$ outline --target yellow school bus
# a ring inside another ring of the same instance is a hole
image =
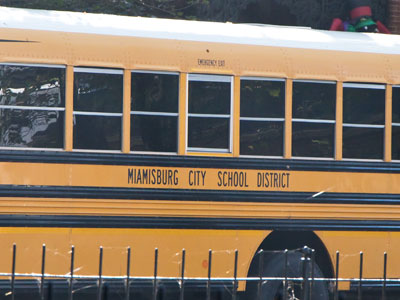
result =
[[[75,274],[92,275],[98,272],[98,248],[104,248],[103,274],[111,276],[125,275],[127,246],[132,248],[131,276],[152,276],[154,271],[154,248],[158,249],[158,276],[179,277],[181,273],[181,252],[186,251],[186,277],[207,277],[209,248],[213,252],[212,277],[233,277],[235,249],[239,251],[237,277],[256,276],[257,253],[260,249],[269,250],[295,249],[306,245],[314,249],[317,276],[335,278],[336,250],[341,252],[340,278],[358,278],[359,252],[364,252],[364,277],[382,277],[382,254],[387,251],[389,264],[386,276],[399,278],[400,244],[400,37],[393,35],[321,31],[308,28],[204,22],[9,8],[0,7],[0,272],[9,271],[13,244],[17,244],[16,273],[40,273],[42,244],[46,244],[46,274],[65,274],[69,273],[71,245],[75,247]],[[319,299],[328,299],[328,287],[318,283]],[[279,255],[267,255],[263,266],[283,260]],[[278,292],[276,287],[266,288],[264,299]],[[246,291],[246,282],[240,281],[238,291]],[[282,270],[272,274],[266,270],[263,275],[278,276]],[[351,285],[343,284],[339,288],[346,291]]]

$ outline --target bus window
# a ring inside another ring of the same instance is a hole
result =
[[[293,84],[292,137],[292,150],[293,156],[305,157],[333,158],[334,154],[335,120],[336,84],[333,82],[294,81]]]
[[[395,160],[400,160],[400,86],[393,86],[392,103],[392,159]]]
[[[177,152],[178,109],[179,87],[179,75],[171,73],[132,72],[131,85],[131,151],[168,152]]]
[[[344,83],[343,86],[343,158],[368,159],[383,159],[385,112],[385,86],[377,84]]]
[[[47,66],[11,64],[0,64],[0,147],[9,147],[59,149],[63,149],[63,138],[65,103],[65,67],[61,66]]]
[[[285,105],[285,81],[280,79],[254,78],[241,78],[240,106],[240,155],[247,155],[270,156],[283,156],[283,140]]]
[[[190,74],[188,88],[188,151],[195,151],[224,152],[231,152],[231,138],[232,132],[231,128],[232,102],[232,76],[199,75]]]
[[[100,69],[90,68],[74,68],[74,124],[73,137],[74,149],[95,150],[121,150],[121,145],[122,100],[123,90],[123,74],[121,70]]]

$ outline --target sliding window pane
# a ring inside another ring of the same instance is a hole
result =
[[[65,107],[65,68],[49,67],[39,67],[7,65],[0,65],[0,105],[24,106],[41,107]]]
[[[188,147],[198,148],[219,149],[225,149],[229,148],[229,118],[215,118],[209,117],[205,118],[199,117],[189,117],[188,122]]]
[[[392,96],[392,122],[395,123],[400,123],[400,87],[393,87]]]
[[[275,118],[284,118],[285,92],[285,81],[249,80],[241,80],[241,89],[240,96],[241,100],[240,109],[240,117],[252,117]]]
[[[367,128],[347,127],[343,127],[343,158],[368,159],[383,159],[383,152],[384,130],[380,128]]]
[[[334,124],[318,123],[293,122],[292,127],[292,150],[293,156],[308,157],[313,157],[332,158],[334,154],[334,131],[335,127]]]
[[[392,129],[392,159],[395,160],[400,160],[400,126],[393,126]]]
[[[343,92],[343,123],[362,124],[384,124],[385,116],[385,89],[365,88],[344,87]]]
[[[100,116],[74,115],[74,147],[75,149],[117,150],[121,149],[121,117]]]
[[[74,111],[97,112],[118,113],[122,113],[123,76],[119,74],[89,73],[75,72],[74,77]]]
[[[314,119],[335,120],[336,95],[336,84],[329,83],[309,82],[293,82],[293,118],[308,119]]]
[[[283,156],[283,122],[279,122],[271,121],[267,122],[263,121],[243,121],[243,119],[240,123],[240,154],[245,155],[277,156]]]
[[[165,74],[139,73],[133,72],[131,82],[132,97],[131,106],[131,110],[134,111],[161,112],[171,112],[178,113],[179,80],[179,76],[175,74]]]
[[[25,110],[15,109],[0,109],[0,146],[5,147],[21,147],[44,148],[63,148],[64,112],[60,111]]]
[[[189,81],[189,113],[208,114],[230,114],[231,90],[231,83],[229,82],[198,81]]]
[[[177,152],[177,117],[162,116],[132,115],[131,118],[131,149],[134,151],[143,151],[166,152]]]

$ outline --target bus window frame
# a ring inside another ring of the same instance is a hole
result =
[[[186,123],[185,134],[186,134],[185,145],[186,153],[190,155],[190,154],[201,155],[205,155],[213,153],[218,154],[233,155],[233,133],[234,101],[234,75],[225,75],[190,73],[187,76],[186,107],[185,115],[186,119]],[[190,81],[205,82],[223,82],[230,83],[230,110],[229,115],[223,114],[205,114],[189,113],[189,85]],[[216,148],[188,147],[189,133],[188,129],[189,125],[189,117],[201,117],[205,118],[209,117],[218,118],[229,119],[229,131],[228,135],[229,141],[228,148],[224,149]]]
[[[148,70],[143,70],[138,69],[134,70],[130,70],[131,76],[135,73],[142,74],[149,74],[170,75],[174,75],[178,76],[178,110],[176,113],[166,112],[159,112],[139,111],[135,111],[131,110],[132,100],[132,90],[131,89],[130,100],[129,113],[131,120],[133,115],[169,116],[177,117],[177,142],[176,140],[177,147],[177,152],[153,151],[141,151],[131,150],[131,146],[129,142],[129,153],[135,154],[156,155],[178,155],[179,149],[179,135],[183,133],[181,133],[179,127],[179,104],[180,98],[179,100],[180,84],[180,72],[168,71],[162,71],[154,70],[156,71]],[[132,137],[130,135],[129,139]]]
[[[291,121],[292,125],[291,138],[292,142],[291,143],[292,153],[293,151],[293,122],[306,123],[332,124],[334,125],[333,146],[333,157],[323,157],[301,156],[295,156],[292,154],[291,159],[312,160],[327,160],[329,161],[336,160],[335,154],[335,150],[337,141],[336,136],[336,128],[337,118],[336,114],[337,98],[338,96],[336,92],[335,100],[334,105],[335,103],[335,108],[334,112],[335,116],[333,120],[323,119],[314,119],[294,118],[292,113],[292,117]],[[338,81],[329,80],[315,80],[309,79],[311,80],[301,79],[293,79],[292,84],[292,111],[293,109],[293,92],[294,88],[293,87],[296,82],[301,83],[311,83],[330,84],[334,84],[337,90]]]
[[[97,112],[80,111],[76,111],[72,108],[72,117],[74,121],[75,115],[82,116],[90,116],[113,117],[120,117],[121,127],[121,144],[119,150],[92,149],[84,149],[74,148],[74,145],[72,145],[72,152],[82,152],[105,153],[122,153],[123,133],[124,128],[123,127],[123,99],[121,99],[122,106],[121,107],[121,113]],[[75,73],[101,74],[120,75],[122,76],[122,90],[124,88],[123,84],[124,76],[124,70],[115,68],[95,67],[75,67],[74,65],[73,69],[74,79],[75,77]],[[72,125],[73,135],[75,134],[74,130]],[[75,102],[75,99],[72,100]],[[123,96],[123,90],[122,91]]]
[[[65,100],[64,107],[44,107],[36,106],[38,107],[32,106],[20,106],[0,105],[0,109],[12,109],[27,110],[50,111],[59,111],[64,112],[64,121],[65,123],[66,106],[66,98]],[[61,69],[65,69],[65,80],[67,82],[66,76],[66,72],[67,66],[60,64],[48,64],[26,63],[4,62],[0,62],[0,65],[5,66],[9,66],[32,67],[37,67]],[[61,148],[57,148],[27,147],[12,147],[0,146],[0,150],[11,150],[34,151],[64,151],[65,145]],[[63,134],[63,143],[65,144],[64,140],[65,136],[65,129],[64,127]],[[68,86],[65,81],[65,87]]]
[[[391,123],[391,142],[390,146],[391,150],[390,161],[395,162],[400,162],[400,159],[393,159],[392,149],[393,145],[393,127],[400,127],[400,121],[398,124],[397,122],[393,122],[392,118],[393,116],[393,89],[400,89],[400,85],[393,85],[391,86],[392,90],[391,105],[391,113],[390,111]]]
[[[284,113],[282,118],[260,117],[242,117],[240,114],[239,121],[240,124],[240,121],[250,121],[273,122],[282,122],[283,124],[282,143],[283,147],[281,156],[267,155],[255,155],[243,154],[239,154],[240,157],[247,158],[265,158],[282,159],[284,158],[285,138],[285,117],[286,103],[284,103]],[[286,92],[287,79],[285,78],[262,77],[254,76],[244,76],[240,78],[240,83],[242,80],[255,81],[267,81],[280,82],[284,82],[285,86],[285,94]],[[239,140],[240,138],[240,129],[239,131]],[[286,93],[285,98],[286,100]],[[240,139],[239,142],[240,144]]]
[[[366,128],[383,129],[383,136],[382,143],[383,149],[382,158],[378,159],[372,158],[354,158],[342,157],[342,161],[354,161],[377,162],[384,162],[385,156],[385,129],[386,131],[385,123],[386,117],[384,114],[384,120],[383,124],[367,124],[345,123],[343,120],[342,127],[342,131],[345,127],[348,128]],[[384,90],[386,95],[387,85],[384,83],[373,83],[351,82],[343,82],[342,86],[343,96],[344,94],[344,89],[347,88],[373,89],[379,89]],[[344,139],[343,133],[342,138],[342,152],[344,149],[343,145]],[[344,117],[344,104],[343,106],[343,119]],[[344,95],[343,100],[344,102]],[[386,107],[386,101],[385,104]]]

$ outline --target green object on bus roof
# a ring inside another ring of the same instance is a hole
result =
[[[373,29],[371,30],[367,30],[376,27],[376,22],[372,20],[374,19],[368,18],[361,18],[355,25],[354,27],[356,31],[374,31]]]

